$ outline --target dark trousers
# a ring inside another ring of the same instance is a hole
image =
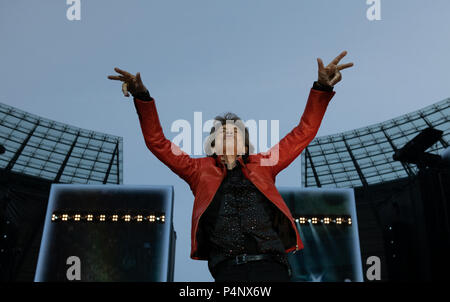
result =
[[[284,265],[278,262],[271,260],[262,260],[258,261],[253,261],[237,265],[224,262],[220,263],[215,267],[213,272],[211,272],[216,282],[233,281],[256,281],[279,282],[289,282],[290,278],[288,268]]]

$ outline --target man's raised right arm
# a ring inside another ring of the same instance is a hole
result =
[[[108,76],[109,79],[123,81],[122,88],[123,93],[126,97],[130,96],[129,92],[134,96],[134,103],[138,116],[145,143],[148,149],[162,162],[180,177],[190,184],[198,170],[199,160],[193,158],[185,152],[181,150],[181,148],[165,137],[161,125],[157,111],[154,98],[151,97],[149,92],[143,84],[139,72],[135,76],[125,71],[115,68],[116,72],[120,74],[119,76]]]
[[[139,96],[134,96],[134,102],[144,139],[147,147],[157,158],[171,169],[176,174],[189,183],[192,178],[195,177],[198,167],[198,161],[180,149],[181,148],[165,137],[161,126],[154,99],[152,97],[146,98]]]

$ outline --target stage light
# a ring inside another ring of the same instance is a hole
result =
[[[51,216],[51,221],[53,222],[61,220],[65,222],[70,221],[77,222],[84,221],[93,222],[91,221],[108,222],[116,222],[120,221],[129,222],[140,222],[147,221],[152,222],[165,223],[165,215],[163,214],[155,215],[157,214],[152,214],[145,216],[141,213],[134,213],[119,215],[121,214],[100,214],[96,212],[89,214],[73,214],[69,213],[61,214],[58,212],[54,212]]]
[[[309,224],[318,226],[323,224],[327,225],[332,223],[337,225],[348,226],[352,225],[352,221],[351,216],[346,214],[338,215],[331,215],[331,218],[329,213],[326,214],[316,214],[301,216],[296,214],[292,215],[294,216],[294,220],[296,223],[305,224]]]

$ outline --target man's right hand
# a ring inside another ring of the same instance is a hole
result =
[[[147,89],[142,82],[139,71],[136,75],[136,76],[127,72],[116,67],[117,68],[114,68],[115,71],[121,75],[112,75],[108,76],[108,79],[122,81],[122,91],[124,95],[124,96],[128,97],[130,96],[129,92],[133,95],[134,95],[147,92]]]

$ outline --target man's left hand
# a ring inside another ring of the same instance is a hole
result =
[[[333,86],[342,80],[342,76],[340,71],[347,68],[351,67],[355,64],[349,63],[338,65],[340,60],[347,54],[347,51],[343,51],[342,53],[337,56],[334,60],[325,67],[322,60],[319,58],[317,59],[318,65],[318,80],[319,84],[326,86]]]

